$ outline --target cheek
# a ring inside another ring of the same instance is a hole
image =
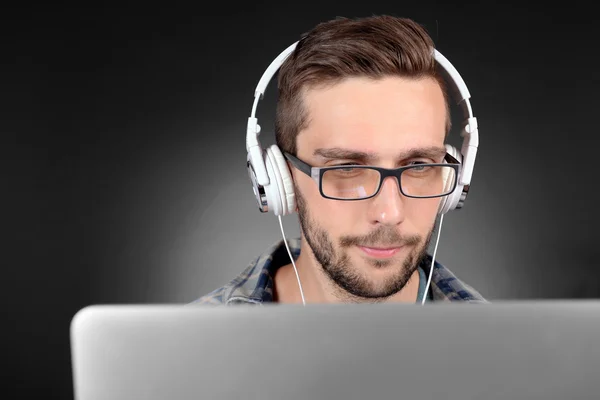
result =
[[[357,202],[344,202],[327,199],[321,196],[318,186],[310,179],[299,179],[298,183],[311,219],[318,227],[325,230],[332,237],[337,237],[353,230],[353,225],[360,223],[361,219],[364,219],[365,211]]]
[[[406,219],[410,220],[412,225],[423,231],[427,231],[431,229],[435,221],[440,202],[440,198],[432,198],[430,199],[411,199],[415,201],[407,202],[405,210],[406,214]]]
[[[337,236],[341,233],[347,230],[349,221],[356,221],[360,214],[356,214],[352,207],[348,207],[349,205],[342,202],[323,198],[316,189],[311,195],[311,201],[308,206],[311,214],[319,226],[327,231],[333,236]]]
[[[368,212],[365,203],[357,201],[338,201],[322,198],[316,202],[314,207],[311,207],[320,227],[326,230],[331,240],[337,243],[338,239],[343,236],[354,236],[363,235],[369,233],[373,228],[367,216]]]

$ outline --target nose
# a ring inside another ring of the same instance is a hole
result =
[[[379,193],[373,198],[369,208],[369,218],[371,222],[376,224],[397,225],[403,222],[405,217],[404,202],[404,197],[400,192],[398,179],[394,177],[386,177],[382,184]]]

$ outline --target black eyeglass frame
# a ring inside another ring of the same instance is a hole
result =
[[[342,165],[323,167],[315,167],[301,160],[289,153],[283,152],[284,157],[292,163],[296,168],[310,177],[315,181],[319,188],[321,196],[328,199],[343,201],[351,201],[364,200],[375,197],[380,191],[383,181],[388,177],[393,177],[397,178],[398,185],[401,193],[406,197],[413,198],[436,198],[450,195],[456,188],[461,165],[457,159],[447,153],[444,158],[449,163],[441,163],[427,164],[427,166],[444,166],[453,168],[455,172],[455,177],[452,188],[446,193],[430,196],[418,196],[408,195],[403,191],[401,182],[401,174],[407,170],[420,167],[423,165],[412,165],[391,169],[375,166],[353,165]],[[353,168],[370,169],[378,171],[380,175],[379,183],[376,191],[370,196],[358,198],[340,198],[327,196],[323,193],[322,184],[322,178],[324,173],[329,170],[342,169],[348,168]]]

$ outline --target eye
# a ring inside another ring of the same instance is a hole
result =
[[[419,170],[421,170],[430,164],[434,164],[429,160],[412,160],[414,161],[410,161],[405,165],[410,166],[420,166]]]
[[[339,164],[331,165],[333,166],[338,167],[342,167],[347,166],[348,168],[347,169],[351,169],[353,167],[359,166],[359,164],[353,163],[343,163]],[[343,168],[344,171],[346,168]]]
[[[430,163],[428,161],[424,160],[407,160],[401,165],[409,166],[414,165],[418,165]]]
[[[342,168],[338,170],[340,171],[347,172],[351,172],[356,168],[353,168],[357,166],[356,164],[340,164],[337,166],[347,166],[347,168]]]

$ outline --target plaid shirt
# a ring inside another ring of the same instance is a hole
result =
[[[273,291],[275,271],[280,267],[289,263],[289,256],[282,239],[280,240],[252,262],[248,266],[242,273],[226,285],[207,294],[192,302],[191,304],[229,305],[240,304],[259,304],[273,302]],[[434,267],[428,298],[428,301],[457,301],[475,303],[488,303],[481,294],[465,283],[461,281],[448,269],[436,261]],[[289,239],[288,245],[295,260],[300,255],[300,239]],[[430,273],[431,256],[429,255],[420,266],[428,277]]]

